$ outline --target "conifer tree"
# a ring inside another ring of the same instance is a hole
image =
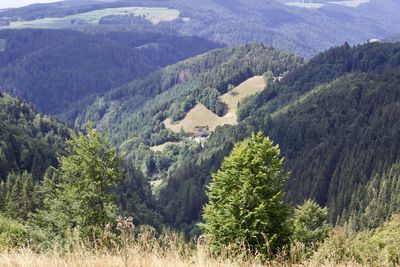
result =
[[[8,176],[5,188],[5,200],[4,207],[6,214],[10,217],[14,219],[26,220],[30,212],[32,212],[32,205],[33,197],[32,199],[33,185],[32,175],[25,171],[21,175],[14,173],[10,173]]]
[[[288,222],[289,214],[289,209],[283,201],[284,194],[283,190],[287,174],[282,171],[283,159],[280,155],[279,146],[274,146],[271,140],[263,137],[262,133],[252,134],[252,137],[236,144],[230,155],[223,161],[222,166],[218,172],[213,174],[208,193],[209,202],[204,209],[204,218],[205,222],[202,226],[206,234],[210,238],[213,248],[218,250],[231,243],[242,242],[251,250],[266,253],[274,252],[287,243],[290,236],[290,227]]]
[[[328,237],[331,227],[328,223],[328,209],[320,207],[315,201],[307,200],[300,206],[295,209],[294,220],[294,229],[293,238],[298,241],[303,243],[307,248],[315,249],[318,245],[323,242],[326,237]]]

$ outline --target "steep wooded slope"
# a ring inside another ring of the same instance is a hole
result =
[[[329,50],[319,55],[303,66],[285,77],[282,81],[271,86],[255,99],[247,103],[243,110],[242,116],[243,122],[235,127],[225,126],[212,135],[201,153],[190,155],[169,178],[169,183],[166,189],[160,193],[160,201],[164,208],[164,213],[169,223],[187,231],[193,228],[189,225],[201,218],[201,207],[206,200],[204,195],[205,185],[209,181],[210,173],[216,170],[224,156],[231,150],[233,142],[244,138],[255,131],[261,130],[279,144],[286,159],[286,168],[292,172],[291,177],[288,182],[288,200],[298,203],[308,198],[313,198],[323,205],[328,205],[332,222],[343,222],[367,206],[372,209],[371,203],[375,197],[370,196],[370,181],[389,175],[390,168],[400,160],[399,145],[400,90],[398,85],[400,81],[400,44],[369,44],[352,48],[347,45]],[[387,218],[394,211],[393,206],[380,206],[376,203],[368,216],[373,216],[380,208]],[[376,224],[382,218],[374,217],[366,224],[354,226],[359,227]],[[394,199],[399,196],[394,186],[389,195]]]
[[[0,32],[0,38],[6,41],[5,50],[0,53],[0,88],[33,103],[39,111],[51,114],[59,114],[69,109],[80,100],[100,95],[131,80],[143,77],[165,66],[221,46],[209,41],[194,37],[178,37],[153,33],[123,32],[102,32],[94,34],[89,34],[65,30],[56,31],[52,30],[9,30]]]
[[[53,179],[54,169],[48,169],[48,167],[58,168],[58,159],[60,155],[66,155],[65,142],[72,136],[73,131],[49,116],[45,116],[35,112],[31,107],[19,98],[15,98],[0,92],[0,212],[15,219],[26,220],[30,212],[42,207],[43,193],[39,187],[46,172],[48,178]],[[163,221],[161,217],[155,210],[155,206],[151,196],[150,185],[143,175],[132,167],[125,165],[126,169],[124,177],[116,189],[118,196],[117,203],[121,213],[127,216],[133,216],[136,223],[151,225],[159,229]],[[23,202],[30,202],[27,204],[20,204]]]
[[[78,110],[80,114],[75,121],[76,125],[80,126],[89,120],[94,121],[97,129],[110,129],[112,141],[135,167],[139,168],[150,177],[165,177],[170,167],[174,168],[179,161],[186,156],[186,152],[191,149],[198,150],[198,144],[188,141],[187,134],[183,133],[175,133],[165,128],[163,121],[168,118],[179,120],[185,117],[187,112],[197,104],[201,103],[218,116],[218,107],[223,106],[219,96],[227,91],[229,86],[235,86],[256,75],[261,75],[268,70],[278,76],[299,66],[304,62],[300,58],[263,45],[244,45],[230,48],[218,49],[176,64],[150,75],[142,80],[137,80],[111,91],[103,97],[99,98],[90,106]],[[185,141],[165,154],[152,152],[149,147],[160,145],[169,141]]]
[[[35,180],[40,180],[48,166],[57,166],[57,153],[63,153],[64,142],[71,134],[70,130],[52,118],[35,113],[30,106],[25,103],[20,99],[13,98],[7,94],[1,93],[0,100],[0,180],[4,181],[10,172],[19,172],[26,171],[32,173]]]

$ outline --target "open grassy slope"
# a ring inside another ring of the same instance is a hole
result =
[[[180,142],[168,142],[164,143],[160,145],[150,147],[151,150],[155,152],[161,152],[169,145],[177,144]]]
[[[59,18],[43,18],[27,21],[19,21],[11,22],[9,26],[2,26],[0,29],[8,29],[12,28],[15,29],[28,28],[51,29],[58,29],[72,27],[74,21],[78,23],[87,24],[98,24],[100,19],[107,16],[118,15],[129,15],[142,16],[153,23],[156,24],[162,21],[171,21],[177,19],[181,13],[178,10],[161,7],[122,7],[118,8],[109,8],[96,10],[72,15]]]
[[[241,84],[231,91],[225,94],[220,97],[222,102],[226,103],[228,110],[227,114],[223,117],[227,118],[231,118],[236,124],[237,120],[236,112],[239,104],[244,98],[259,92],[264,89],[266,84],[262,76],[254,76]]]
[[[262,76],[255,76],[242,83],[231,91],[226,93],[220,97],[221,101],[227,105],[227,113],[222,117],[218,116],[202,104],[198,103],[194,108],[189,111],[184,119],[177,123],[172,123],[170,117],[164,121],[166,127],[177,133],[179,133],[182,129],[186,132],[191,133],[195,132],[199,128],[205,128],[209,131],[214,131],[218,126],[227,125],[237,125],[237,117],[236,112],[240,101],[247,97],[263,90],[265,86],[265,82]]]

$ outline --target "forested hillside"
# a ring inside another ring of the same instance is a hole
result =
[[[169,176],[169,183],[165,190],[161,192],[160,201],[167,221],[174,226],[187,231],[194,228],[188,226],[201,218],[201,207],[206,200],[204,193],[205,187],[209,180],[209,173],[218,169],[223,158],[231,149],[234,142],[242,139],[254,131],[261,130],[280,146],[286,159],[286,168],[292,172],[288,181],[287,199],[295,203],[299,203],[308,198],[316,199],[321,205],[328,205],[330,213],[330,218],[333,223],[343,223],[351,217],[354,229],[375,226],[398,209],[378,197],[394,200],[398,198],[398,186],[394,164],[399,162],[399,102],[400,92],[398,86],[400,61],[399,44],[368,44],[355,47],[345,45],[322,53],[303,66],[287,75],[283,80],[270,86],[258,97],[250,101],[241,109],[242,123],[235,127],[228,126],[218,129],[210,138],[201,152],[189,154]],[[364,221],[357,215],[364,210],[368,220]],[[373,183],[377,188],[377,192],[371,193]]]
[[[42,179],[44,173],[49,166],[57,166],[57,153],[63,154],[64,140],[69,137],[71,133],[69,129],[52,118],[35,113],[29,105],[24,102],[19,98],[13,98],[6,94],[0,92],[0,178],[4,183],[8,174],[12,172],[21,172],[26,171],[33,174],[34,181]]]
[[[178,37],[154,33],[122,32],[115,31],[111,32],[99,31],[93,34],[66,30],[8,30],[0,32],[0,39],[5,40],[5,48],[0,54],[0,88],[15,95],[19,96],[35,105],[39,111],[49,114],[58,114],[70,109],[79,101],[88,100],[103,94],[111,89],[122,85],[132,80],[144,77],[165,66],[210,50],[221,46],[220,45],[195,37]]]
[[[400,266],[400,103],[400,2],[395,0],[66,0],[0,11],[0,262],[13,266],[365,266]]]
[[[246,45],[215,50],[168,67],[148,76],[144,79],[134,81],[111,91],[104,96],[97,99],[92,106],[82,106],[77,110],[80,114],[75,120],[75,126],[80,127],[88,121],[93,121],[98,129],[109,129],[112,143],[119,147],[121,152],[129,162],[142,171],[151,179],[164,179],[169,171],[175,169],[182,159],[187,157],[188,150],[198,151],[199,145],[189,138],[188,133],[175,133],[167,129],[164,124],[164,119],[171,118],[177,121],[183,119],[188,111],[192,109],[197,103],[201,103],[219,116],[224,115],[224,106],[218,97],[222,94],[227,92],[229,87],[233,87],[252,77],[269,71],[276,76],[282,75],[294,69],[302,64],[302,59],[267,46],[261,45]],[[167,142],[174,142],[174,145],[167,147],[165,153],[150,150],[150,147],[161,145]],[[71,121],[75,119],[67,114],[66,120]]]
[[[7,94],[0,92],[0,212],[10,218],[23,221],[27,220],[31,213],[44,207],[42,185],[43,179],[54,179],[54,183],[58,178],[54,170],[59,167],[59,157],[69,155],[65,149],[67,140],[73,136],[73,131],[50,116],[45,116],[35,112],[31,107],[19,98],[14,98]],[[151,195],[149,183],[140,172],[124,163],[124,174],[116,189],[119,212],[124,215],[133,216],[136,222],[140,224],[148,224],[160,229],[163,220],[156,210]]]

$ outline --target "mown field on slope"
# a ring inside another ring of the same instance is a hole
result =
[[[67,16],[60,18],[44,18],[28,21],[21,21],[11,22],[9,26],[2,26],[0,29],[17,29],[26,28],[49,29],[58,29],[67,28],[77,24],[98,24],[100,19],[107,16],[118,15],[129,15],[142,16],[153,23],[156,24],[162,21],[171,21],[177,19],[181,13],[178,10],[161,7],[121,7],[119,8],[111,8],[101,9],[83,13]]]
[[[283,3],[288,6],[304,8],[311,9],[316,9],[324,7],[328,4],[329,5],[337,5],[346,7],[355,8],[361,5],[362,4],[368,3],[371,1],[369,0],[347,0],[327,1],[323,0],[317,1],[319,0],[309,1],[310,0],[304,1],[296,1],[284,0]]]
[[[218,116],[201,103],[198,103],[193,109],[189,111],[184,119],[177,123],[172,123],[170,118],[164,121],[166,127],[179,134],[182,128],[185,132],[192,133],[201,128],[205,128],[209,131],[214,131],[216,127],[228,124],[229,125],[237,125],[237,116],[236,114],[239,103],[245,98],[263,90],[266,84],[262,76],[255,76],[242,83],[231,91],[226,93],[219,97],[222,102],[226,104],[227,110],[226,114],[222,117]]]

